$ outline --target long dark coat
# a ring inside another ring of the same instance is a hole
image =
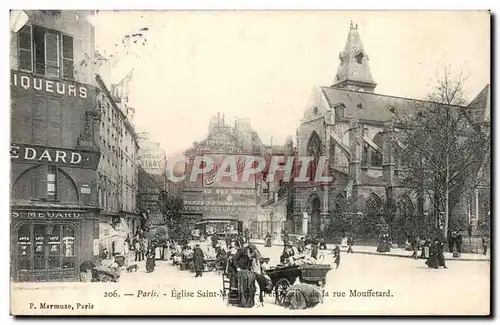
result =
[[[204,267],[204,254],[200,247],[195,247],[193,250],[193,256],[194,270],[197,272],[199,272],[203,271]]]

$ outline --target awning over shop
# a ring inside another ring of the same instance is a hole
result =
[[[109,238],[118,237],[120,236],[118,232],[108,223],[99,223],[99,239],[104,239]]]
[[[120,221],[120,223],[116,229],[117,232],[120,233],[125,234],[125,238],[130,232],[130,229],[125,219],[123,218],[121,218]]]

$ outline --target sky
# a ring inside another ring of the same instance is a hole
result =
[[[118,59],[111,68],[111,79],[116,83],[133,68],[134,72],[131,84],[130,104],[136,109],[136,131],[148,130],[152,140],[159,142],[169,156],[178,154],[207,136],[210,117],[220,112],[225,114],[226,122],[232,125],[235,117],[248,118],[264,143],[283,144],[288,135],[294,136],[314,87],[331,86],[339,62],[338,57],[345,45],[351,20],[357,25],[369,60],[372,74],[377,84],[376,93],[405,97],[425,98],[435,85],[437,73],[447,64],[456,73],[463,70],[469,76],[463,89],[471,101],[490,80],[490,21],[488,12],[470,11],[423,11],[401,12],[373,11],[136,11],[100,11],[93,21],[96,31],[96,43],[99,51],[106,55],[119,53]],[[125,36],[145,27],[149,30],[143,34],[147,41],[145,45],[114,46]]]

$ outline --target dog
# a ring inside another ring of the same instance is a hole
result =
[[[134,271],[137,272],[138,268],[139,268],[137,264],[133,264],[133,265],[128,266],[126,270],[126,271],[130,273],[130,272]]]

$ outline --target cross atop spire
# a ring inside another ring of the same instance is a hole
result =
[[[332,87],[345,88],[358,91],[374,92],[376,84],[371,74],[368,57],[364,50],[363,44],[358,32],[358,25],[352,22],[351,20],[349,33],[344,50],[339,55],[340,63]]]

